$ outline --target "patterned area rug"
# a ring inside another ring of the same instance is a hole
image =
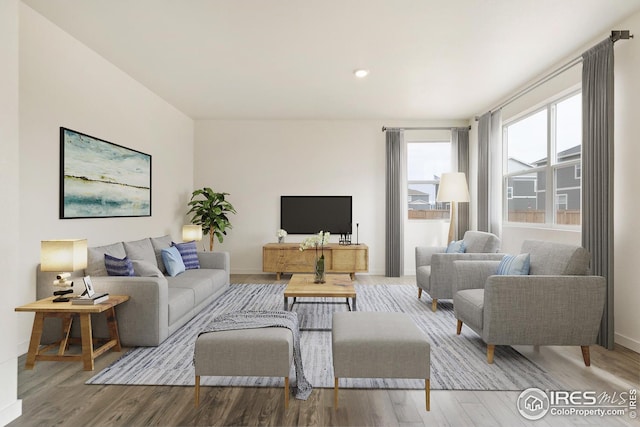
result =
[[[406,312],[427,336],[431,345],[431,389],[439,390],[522,390],[531,387],[543,389],[562,389],[564,387],[537,365],[509,346],[496,346],[494,365],[486,364],[486,346],[478,336],[466,327],[460,336],[455,334],[456,324],[451,303],[440,303],[436,313],[432,312],[429,298],[418,300],[416,286],[402,285],[356,285],[358,311],[389,312]],[[155,385],[194,385],[193,346],[199,331],[216,316],[225,312],[240,310],[282,310],[284,285],[251,285],[237,284],[202,311],[192,320],[157,347],[143,347],[132,349],[111,365],[87,381],[87,384]],[[333,372],[331,354],[331,332],[301,332],[301,345],[305,375],[314,387],[333,388]],[[298,312],[301,328],[331,328],[331,312],[348,310],[346,304],[296,304],[293,309]],[[341,379],[340,388],[375,388],[424,389],[424,380],[390,379]],[[202,377],[201,385],[279,387],[283,385],[283,378],[229,377]],[[319,302],[321,297],[301,300]],[[295,378],[293,367],[289,378]]]

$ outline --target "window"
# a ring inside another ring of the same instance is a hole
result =
[[[512,222],[542,224],[579,225],[581,216],[581,94],[579,92],[549,103],[527,115],[507,123],[503,127],[506,171],[504,177],[504,205],[506,221]]]
[[[451,143],[447,142],[413,142],[407,143],[408,219],[434,219],[449,218],[449,203],[437,203],[436,199],[441,173],[451,171]]]

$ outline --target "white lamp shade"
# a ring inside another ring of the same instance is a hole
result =
[[[461,172],[455,172],[453,173],[443,173],[440,182],[438,193],[436,198],[438,202],[468,202],[470,198],[467,184],[465,174]]]
[[[82,269],[87,267],[87,239],[66,239],[64,240],[53,240],[41,241],[41,271],[70,272]]]
[[[184,242],[194,241],[201,241],[203,236],[202,226],[198,225],[184,225],[182,231],[182,238]]]

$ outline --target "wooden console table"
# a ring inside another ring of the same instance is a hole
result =
[[[282,273],[313,273],[315,256],[315,249],[299,250],[300,243],[270,243],[263,246],[263,272],[275,272],[279,281]],[[349,273],[353,280],[355,273],[368,271],[368,247],[363,244],[342,245],[336,244],[329,244],[324,246],[325,268],[327,273]]]
[[[52,302],[54,296],[15,308],[16,312],[35,312],[35,316],[30,343],[24,368],[29,370],[34,368],[36,360],[53,361],[74,361],[83,362],[84,370],[93,370],[95,358],[112,348],[116,351],[121,351],[119,336],[114,306],[129,300],[129,296],[110,295],[108,300],[94,305],[74,305],[70,302]],[[44,321],[46,317],[57,317],[62,319],[63,331],[63,337],[61,341],[40,347]],[[94,350],[91,323],[91,314],[106,312],[108,326],[110,337],[98,348]],[[78,339],[70,338],[71,323],[75,315],[80,317],[81,335],[80,341],[82,348],[82,354],[65,354],[69,343]],[[57,354],[45,353],[59,345]]]

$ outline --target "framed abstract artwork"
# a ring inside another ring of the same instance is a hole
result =
[[[151,216],[151,155],[134,150],[66,128],[60,127],[60,219],[85,218],[130,217]]]

